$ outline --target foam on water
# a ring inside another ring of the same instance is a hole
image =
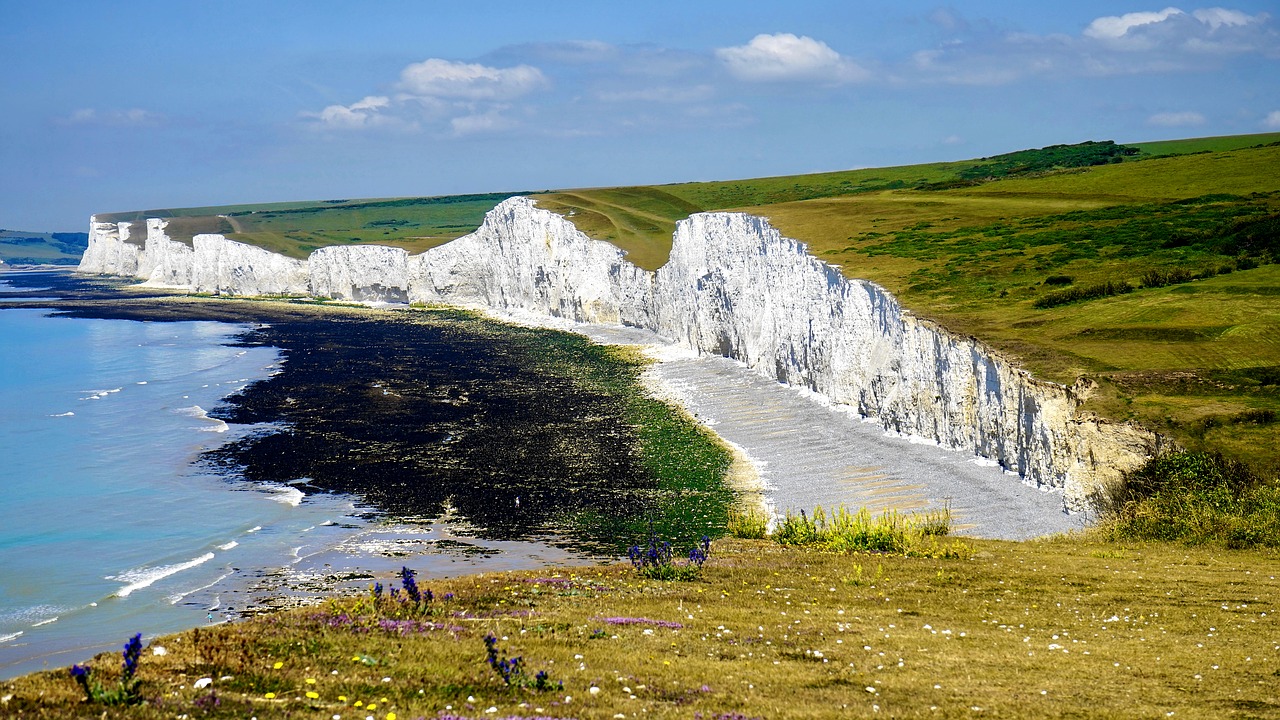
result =
[[[127,597],[135,591],[152,585],[157,581],[175,574],[198,566],[217,557],[211,552],[186,562],[164,566],[135,568],[119,575],[109,576],[105,579],[128,583],[113,593],[117,597]]]

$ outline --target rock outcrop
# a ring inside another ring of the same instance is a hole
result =
[[[150,220],[141,248],[128,223],[91,223],[90,244],[80,271],[140,277],[149,283],[225,295],[299,294],[362,301],[447,303],[646,328],[695,350],[733,358],[766,375],[848,405],[890,430],[990,459],[1034,484],[1062,490],[1067,507],[1085,509],[1091,492],[1144,461],[1159,448],[1160,437],[1141,428],[1081,415],[1082,400],[1074,389],[1037,380],[973,338],[958,336],[903,309],[889,292],[873,283],[844,277],[840,270],[809,255],[802,244],[784,237],[763,218],[733,213],[700,213],[678,223],[669,262],[654,274],[635,267],[616,246],[588,238],[562,217],[540,209],[528,198],[510,198],[490,212],[477,232],[417,255],[382,246],[329,247],[315,251],[307,261],[293,260],[216,235],[196,235],[193,249],[166,236],[163,220]]]

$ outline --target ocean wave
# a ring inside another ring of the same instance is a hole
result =
[[[211,552],[186,562],[172,565],[153,567],[144,567],[130,570],[115,576],[109,576],[105,579],[125,582],[126,584],[112,594],[117,597],[126,597],[135,591],[147,587],[164,578],[195,567],[214,558],[215,554]]]
[[[299,506],[305,497],[304,493],[296,488],[290,487],[277,487],[271,489],[271,499],[275,501],[290,505],[295,507]]]
[[[216,545],[217,549],[226,551],[232,549],[240,544],[236,541],[232,540],[224,544]]]
[[[112,394],[121,392],[123,388],[121,387],[115,387],[117,388],[102,390],[88,390],[89,395],[79,398],[81,400],[98,400],[106,397]]]
[[[171,595],[166,598],[171,605],[176,605],[188,596],[208,589],[224,581],[228,578],[234,575],[234,572],[227,572],[222,575],[213,581],[203,586],[179,593]]]
[[[75,415],[75,413],[71,411],[62,413],[49,415],[52,417],[70,417]]]
[[[216,432],[220,433],[225,432],[229,429],[227,423],[219,419],[210,417],[205,409],[198,405],[188,406],[190,407],[177,408],[174,412],[208,422],[209,424],[199,428],[199,430],[207,432]]]
[[[5,635],[0,635],[0,643],[4,643],[15,639],[19,637],[24,634],[23,631],[18,631],[18,632]]]
[[[33,628],[51,624],[59,620],[59,617],[56,616],[54,617],[37,622],[32,625]]]

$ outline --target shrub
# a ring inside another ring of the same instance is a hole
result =
[[[733,537],[744,539],[765,539],[768,535],[768,527],[769,519],[766,514],[755,510],[739,511],[730,511],[726,525],[727,532]]]
[[[1043,282],[1043,284],[1053,286],[1060,286],[1071,285],[1074,281],[1073,277],[1065,275],[1053,275],[1046,278]]]
[[[1034,301],[1033,307],[1040,309],[1045,309],[1076,302],[1129,293],[1133,291],[1133,287],[1123,281],[1107,281],[1091,286],[1075,287],[1047,294]]]
[[[1137,470],[1125,474],[1117,485],[1095,495],[1095,502],[1104,520],[1102,531],[1115,539],[1182,541],[1190,544],[1220,543],[1229,548],[1260,546],[1280,547],[1280,482],[1263,480],[1243,464],[1216,453],[1176,452],[1159,455]]]
[[[915,556],[938,557],[956,557],[966,554],[969,549],[962,543],[954,542],[949,546],[941,546],[936,539],[950,532],[951,518],[949,508],[919,516],[909,516],[893,511],[873,517],[865,507],[852,514],[842,507],[830,516],[819,507],[815,509],[811,517],[802,510],[798,517],[789,513],[770,536],[779,544],[802,546],[837,552],[879,552]]]

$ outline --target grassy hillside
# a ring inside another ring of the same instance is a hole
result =
[[[976,335],[1043,377],[1068,384],[1085,375],[1098,384],[1090,407],[1109,418],[1139,420],[1196,449],[1217,448],[1271,472],[1280,465],[1280,268],[1272,264],[1280,252],[1280,133],[1131,144],[1081,143],[964,161],[733,181],[557,191],[535,195],[541,206],[564,215],[589,235],[619,244],[639,266],[654,270],[665,262],[676,222],[697,211],[736,210],[766,216],[786,235],[806,242],[813,253],[854,277],[872,279],[893,291],[908,308],[959,332]],[[170,230],[180,236],[215,230],[298,258],[328,243],[380,243],[420,251],[468,232],[507,194],[444,198],[298,203],[117,214],[117,220],[158,215],[179,217]]]
[[[140,221],[150,217],[172,218],[166,232],[174,239],[189,243],[196,233],[217,233],[301,260],[320,247],[350,244],[375,244],[395,246],[417,253],[474,231],[486,213],[503,200],[518,193],[493,194],[416,198],[322,201],[154,210],[98,214],[100,221]]]
[[[69,265],[77,264],[87,245],[87,233],[47,233],[0,230],[0,261],[11,265],[40,264]]]
[[[135,694],[144,704],[110,707],[89,703],[65,667],[1,683],[6,717],[221,718],[588,718],[779,718],[1163,717],[1280,718],[1277,554],[1270,550],[1235,551],[1164,544],[1106,544],[1078,539],[1024,542],[966,541],[963,557],[946,559],[810,551],[764,541],[717,541],[699,578],[681,583],[646,579],[624,565],[489,574],[451,580],[417,579],[420,592],[433,591],[432,601],[339,597],[311,607],[155,639],[137,662]],[[118,688],[122,656],[112,652],[90,662],[94,680]],[[487,635],[493,636],[493,666],[485,656]]]

